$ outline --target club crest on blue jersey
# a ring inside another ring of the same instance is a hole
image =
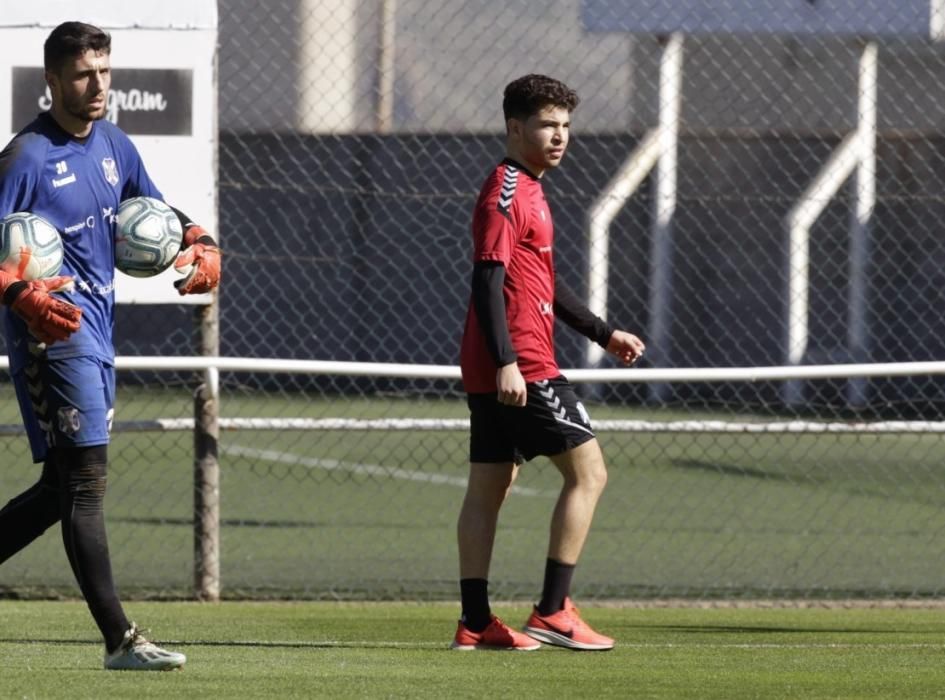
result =
[[[59,431],[66,435],[75,435],[81,427],[80,422],[79,412],[77,408],[71,406],[59,407],[58,414]]]
[[[103,171],[106,179],[111,185],[116,186],[119,182],[119,177],[116,163],[113,158],[107,157],[102,160]]]

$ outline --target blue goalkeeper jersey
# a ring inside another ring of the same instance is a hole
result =
[[[89,136],[80,141],[61,129],[48,113],[42,113],[16,136],[0,154],[0,217],[19,211],[29,211],[46,219],[60,232],[64,245],[64,263],[60,274],[74,276],[76,289],[65,296],[83,310],[80,329],[67,340],[50,345],[46,354],[51,358],[65,358],[85,355],[98,357],[108,362],[114,362],[113,332],[115,293],[114,234],[118,204],[124,199],[137,196],[163,197],[149,177],[134,144],[118,127],[104,120],[94,122]],[[4,325],[12,373],[21,368],[27,360],[27,329],[21,319],[7,309]]]

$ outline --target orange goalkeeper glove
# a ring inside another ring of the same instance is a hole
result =
[[[57,341],[65,340],[79,329],[82,311],[78,306],[52,296],[52,292],[65,291],[73,287],[72,277],[63,276],[36,280],[27,282],[19,279],[5,271],[0,270],[0,293],[3,303],[24,320],[31,334],[42,343],[50,344]]]
[[[211,235],[200,226],[190,226],[184,234],[184,247],[178,256],[174,264],[175,269],[182,274],[186,274],[185,278],[174,283],[180,295],[204,293],[212,291],[219,285],[221,273],[221,252]]]

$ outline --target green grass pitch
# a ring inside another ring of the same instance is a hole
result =
[[[0,697],[69,699],[115,697],[164,698],[480,698],[489,696],[555,698],[941,698],[945,681],[945,609],[733,609],[586,607],[584,617],[619,641],[614,651],[578,653],[546,647],[534,652],[454,652],[447,649],[455,627],[456,604],[227,602],[220,604],[132,602],[126,606],[133,619],[152,628],[157,639],[189,656],[184,670],[165,673],[107,673],[100,670],[102,649],[85,605],[76,602],[4,601],[0,603]],[[498,614],[520,625],[528,612],[523,606],[497,606]]]
[[[590,622],[619,641],[613,653],[575,653],[547,647],[533,653],[448,652],[458,613],[454,529],[465,473],[465,436],[458,433],[284,432],[225,432],[221,439],[223,595],[352,599],[348,602],[225,602],[218,604],[134,600],[142,595],[187,596],[192,591],[191,440],[189,433],[115,435],[107,510],[116,579],[131,617],[190,658],[184,671],[160,674],[111,674],[100,671],[102,647],[85,605],[75,601],[0,600],[0,698],[254,698],[424,698],[501,696],[616,698],[942,698],[945,682],[945,610],[936,608],[635,608],[595,604],[594,598],[683,595],[712,598],[872,595],[918,599],[940,595],[945,546],[945,480],[941,479],[941,436],[753,437],[601,434],[611,477],[575,582],[578,601]],[[548,463],[527,466],[503,514],[493,567],[495,599],[521,601],[495,608],[509,623],[521,625],[539,586],[550,511],[558,481]],[[338,417],[463,417],[461,401],[317,400],[237,394],[224,397],[224,416]],[[51,532],[0,567],[0,590],[13,595],[47,590],[76,595],[57,532]],[[119,398],[119,421],[190,415],[187,392],[127,392]],[[0,500],[13,496],[36,479],[19,436],[0,440],[6,459],[0,474]],[[593,418],[693,418],[697,415],[657,416],[591,406]],[[0,420],[15,423],[15,406],[0,403]],[[411,602],[357,602],[358,598],[396,598]]]

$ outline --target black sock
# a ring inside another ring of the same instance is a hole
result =
[[[107,650],[112,651],[117,648],[130,624],[124,613],[113,582],[104,521],[103,506],[106,484],[106,450],[104,446],[58,450],[61,488],[62,536],[67,555],[77,581],[92,615],[103,635]]]
[[[462,620],[464,625],[473,632],[481,632],[488,626],[491,620],[491,612],[488,600],[488,583],[486,579],[473,578],[460,580],[462,608]]]
[[[546,566],[542,598],[537,607],[540,615],[550,615],[562,609],[564,605],[564,599],[569,595],[572,576],[576,565],[563,564],[549,558],[546,562]]]

